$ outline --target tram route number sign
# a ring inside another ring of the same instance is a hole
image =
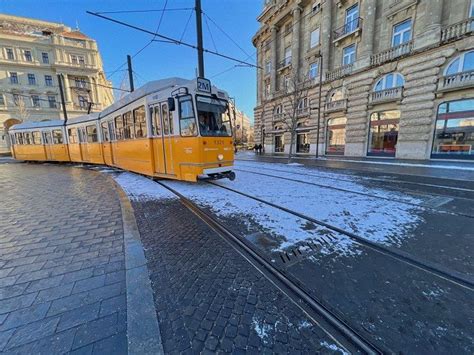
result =
[[[204,78],[198,77],[197,80],[197,90],[202,92],[211,93],[211,84],[210,80]]]

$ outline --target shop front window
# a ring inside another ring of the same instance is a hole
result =
[[[439,105],[434,137],[432,152],[432,158],[474,159],[474,99],[447,102]]]
[[[347,119],[344,117],[329,119],[327,123],[327,135],[326,154],[333,155],[343,155],[345,147],[346,125]]]
[[[284,144],[283,135],[276,135],[275,138],[275,152],[284,152]]]
[[[370,120],[368,155],[371,156],[395,156],[398,137],[400,113],[400,110],[392,110],[388,111],[371,113]]]
[[[309,140],[308,133],[301,133],[297,134],[297,144],[296,149],[297,153],[309,153],[310,149],[310,145]]]

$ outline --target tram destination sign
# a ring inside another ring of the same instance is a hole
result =
[[[204,78],[198,77],[197,80],[197,90],[202,92],[211,93],[211,84],[210,80]]]

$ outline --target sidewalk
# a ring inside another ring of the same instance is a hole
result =
[[[310,167],[319,167],[333,169],[340,169],[355,172],[361,172],[378,175],[383,174],[400,175],[412,180],[423,179],[424,181],[447,180],[459,181],[463,183],[474,181],[474,161],[423,161],[401,160],[370,158],[324,157],[318,158],[297,156],[292,159],[292,163],[298,163]],[[280,163],[287,164],[288,156],[270,154],[256,155],[254,152],[247,151],[237,153],[236,160],[250,160]]]
[[[29,354],[36,353],[52,354],[70,352],[127,354],[127,329],[126,290],[122,219],[119,200],[113,186],[104,175],[62,165],[19,164],[0,164],[0,259],[0,352]]]

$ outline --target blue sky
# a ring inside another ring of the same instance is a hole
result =
[[[35,0],[0,0],[0,13],[22,16],[63,23],[74,28],[77,22],[81,31],[97,40],[103,59],[105,73],[109,75],[126,60],[127,53],[133,55],[150,41],[151,36],[87,14],[86,10],[97,12],[101,11],[162,9],[166,0]],[[255,49],[250,41],[258,28],[256,18],[260,12],[262,2],[258,0],[202,0],[203,11],[241,47],[243,51],[230,40],[209,20],[203,17],[204,47],[244,60],[250,55],[254,55],[246,61],[256,63]],[[197,65],[197,55],[193,49],[166,43],[154,42],[133,59],[134,69],[137,73],[135,86],[140,86],[146,81],[173,76],[194,78]],[[244,67],[236,67],[222,74],[236,64],[225,59],[205,54],[205,75],[216,85],[228,91],[231,96],[236,96],[237,107],[252,117],[256,99],[256,72],[254,68]],[[184,42],[196,43],[194,14],[185,33],[184,28],[192,10],[165,12],[159,30],[160,34],[179,39],[182,35]],[[106,15],[154,31],[157,27],[162,12],[111,14]],[[167,8],[192,8],[195,0],[168,0]],[[123,80],[127,80],[125,71],[120,71],[109,77],[115,86],[120,86]]]

